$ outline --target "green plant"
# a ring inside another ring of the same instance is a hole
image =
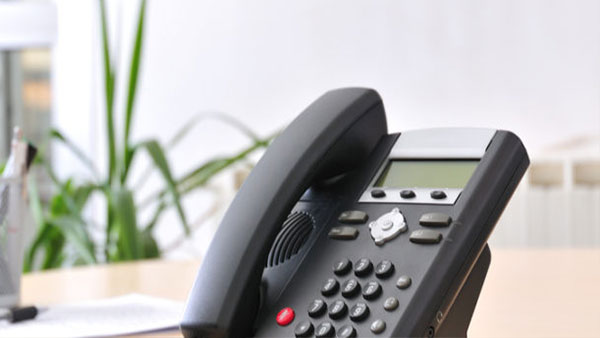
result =
[[[146,0],[140,1],[134,43],[131,56],[122,131],[118,136],[115,126],[114,106],[116,73],[112,60],[107,28],[105,0],[99,0],[103,58],[105,112],[108,149],[108,166],[105,176],[101,175],[94,165],[93,161],[61,132],[57,130],[50,131],[43,151],[51,141],[66,146],[89,170],[91,179],[79,183],[74,177],[62,180],[55,174],[51,165],[40,155],[35,164],[42,167],[50,178],[56,191],[47,204],[41,201],[35,181],[30,180],[29,187],[31,210],[39,231],[26,254],[24,271],[55,268],[68,264],[92,264],[100,262],[112,262],[160,257],[161,251],[153,235],[156,224],[165,210],[175,208],[186,236],[191,232],[181,201],[181,197],[203,186],[216,174],[242,160],[256,150],[266,146],[272,137],[260,138],[244,125],[225,115],[200,116],[187,123],[164,148],[156,139],[133,142],[130,137],[134,113],[135,99],[143,47]],[[252,140],[252,144],[234,155],[217,158],[201,164],[181,177],[174,177],[164,151],[173,147],[199,122],[206,118],[218,118],[243,132]],[[141,203],[135,204],[134,191],[146,182],[146,178],[154,169],[163,177],[165,187]],[[105,223],[100,225],[85,217],[84,210],[93,194],[101,196],[106,203]],[[137,185],[131,185],[130,175],[134,160],[139,152],[146,152],[152,163],[152,167],[145,170]],[[151,219],[145,224],[140,224],[138,210],[148,207],[154,207]],[[93,229],[101,229],[104,233],[103,241],[95,242],[91,233]]]

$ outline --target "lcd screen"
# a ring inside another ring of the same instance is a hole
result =
[[[479,161],[477,160],[391,160],[375,183],[375,187],[402,188],[464,188],[474,171]]]

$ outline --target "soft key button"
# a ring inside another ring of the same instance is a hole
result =
[[[341,213],[338,218],[338,222],[348,224],[361,224],[365,223],[368,219],[368,216],[366,212],[355,210],[348,210]]]
[[[377,245],[382,245],[386,242],[391,240],[407,230],[407,226],[404,217],[397,207],[389,212],[381,216],[376,220],[370,223],[369,226],[371,236]]]
[[[444,227],[449,226],[453,219],[448,215],[441,213],[426,213],[421,216],[419,220],[420,225],[424,226],[437,227]]]

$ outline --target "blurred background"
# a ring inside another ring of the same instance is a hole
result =
[[[41,241],[37,248],[29,248],[30,269],[156,257],[181,258],[202,256],[233,194],[272,136],[326,90],[347,86],[374,87],[384,99],[390,132],[429,127],[470,126],[512,130],[523,139],[533,163],[490,240],[494,247],[600,247],[600,3],[596,1],[446,1],[426,2],[404,1],[236,1],[232,0],[110,1],[89,0],[25,1],[0,1],[0,18],[10,19],[11,27],[48,22],[43,43],[30,43],[18,48],[6,43],[0,54],[0,156],[7,158],[12,125],[21,125],[27,138],[43,149],[32,176],[39,208],[33,211],[31,241]],[[115,178],[111,178],[110,114],[116,142]],[[134,239],[126,239],[125,222],[134,219]],[[17,4],[24,10],[16,14],[5,9]],[[128,210],[118,211],[122,204],[133,206]],[[48,251],[60,243],[59,253]],[[126,245],[143,247],[131,251]]]

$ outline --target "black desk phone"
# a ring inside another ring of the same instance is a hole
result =
[[[245,182],[226,213],[204,260],[190,295],[181,328],[185,337],[349,337],[466,336],[466,332],[490,262],[487,240],[529,164],[527,152],[517,136],[507,131],[487,129],[457,128],[427,129],[388,134],[383,102],[375,90],[360,88],[347,88],[328,92],[313,103],[272,143]]]

